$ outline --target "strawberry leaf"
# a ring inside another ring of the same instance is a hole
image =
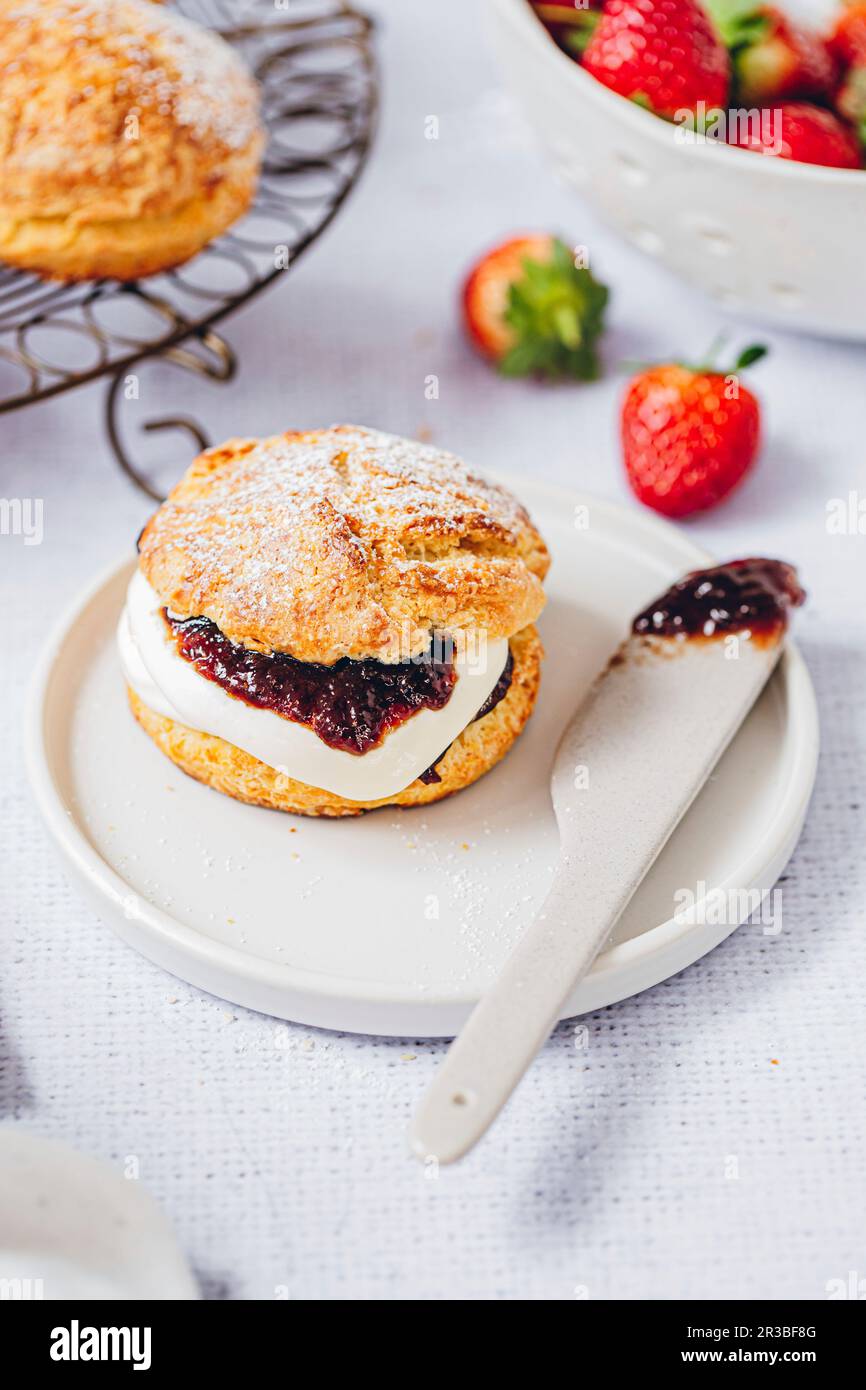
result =
[[[859,65],[850,69],[836,97],[836,107],[840,114],[853,124],[856,135],[862,147],[866,150],[866,66]]]
[[[751,46],[767,35],[770,28],[770,20],[762,11],[759,0],[704,0],[704,7],[712,20],[722,41],[733,55],[742,49]]]
[[[542,371],[547,359],[546,349],[542,343],[526,340],[511,348],[499,363],[499,370],[503,375],[516,377],[534,374]]]
[[[752,345],[742,351],[735,363],[734,370],[738,370],[743,369],[755,363],[765,357],[768,352],[768,348],[764,345]]]
[[[557,30],[557,40],[566,51],[579,57],[583,55],[591,40],[601,18],[600,13],[587,10],[575,12],[574,19],[570,16],[567,24],[560,25]]]
[[[513,332],[515,343],[500,363],[500,370],[507,376],[538,375],[551,378],[595,379],[600,373],[595,344],[602,330],[608,291],[587,268],[576,266],[572,251],[558,238],[553,243],[550,259],[543,261],[524,258],[522,275],[510,286],[505,319]]]

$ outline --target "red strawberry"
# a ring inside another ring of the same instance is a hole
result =
[[[692,368],[675,362],[645,369],[630,382],[622,407],[621,434],[624,461],[630,485],[640,501],[667,516],[679,517],[714,506],[741,481],[756,459],[760,437],[759,403],[740,382],[735,373],[761,358],[767,349],[755,346],[742,353],[731,373],[723,374],[711,366]]]
[[[730,59],[709,18],[697,0],[607,0],[583,56],[583,67],[604,85],[623,96],[643,104],[658,115],[672,120],[679,112],[715,109],[726,106],[730,75]]]
[[[745,105],[763,104],[792,97],[819,97],[831,90],[835,79],[835,64],[823,39],[816,33],[794,22],[773,5],[760,4],[758,0],[707,0],[709,12],[715,21],[720,34],[731,53],[738,101]]]
[[[843,66],[855,64],[866,65],[866,3],[860,2],[849,5],[838,17],[828,40],[829,49]]]
[[[861,158],[857,140],[850,130],[831,112],[803,103],[786,103],[778,107],[762,111],[759,129],[751,122],[739,123],[731,132],[730,144],[765,155],[811,164],[842,168],[861,168]]]
[[[835,108],[844,118],[855,125],[860,143],[866,149],[866,4],[859,0],[843,11],[837,20],[828,41],[830,48],[842,66],[848,69],[834,97]]]
[[[562,241],[544,233],[510,239],[483,257],[469,274],[462,291],[465,327],[475,347],[506,374],[593,379],[599,372],[595,343],[601,331],[608,290],[596,280],[588,268],[577,266],[575,256]]]

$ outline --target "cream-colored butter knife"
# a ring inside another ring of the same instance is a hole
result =
[[[763,688],[781,653],[789,608],[804,600],[792,567],[773,560],[747,560],[688,575],[636,618],[632,634],[617,652],[562,735],[554,763],[550,788],[561,841],[560,862],[543,906],[447,1054],[414,1119],[409,1135],[417,1157],[447,1163],[464,1155],[486,1131],[550,1033],[569,994],[589,968],[632,895],[702,786]]]

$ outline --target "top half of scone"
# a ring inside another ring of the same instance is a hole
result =
[[[221,38],[168,7],[145,0],[0,0],[0,218],[5,222],[37,218],[111,224],[119,219],[168,216],[223,178],[255,177],[263,143],[258,86],[237,53]]]
[[[392,663],[421,656],[439,632],[456,640],[509,638],[535,620],[544,605],[542,582],[550,563],[547,548],[525,510],[507,490],[481,477],[453,455],[425,445],[359,427],[341,426],[318,431],[290,432],[262,440],[238,439],[202,454],[146,526],[139,541],[139,567],[164,606],[177,618],[206,617],[232,642],[256,651],[284,653],[300,661],[330,665],[344,658]]]

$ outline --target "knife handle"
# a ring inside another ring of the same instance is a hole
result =
[[[609,905],[582,918],[576,899],[576,876],[565,853],[540,911],[521,938],[492,987],[484,995],[442,1062],[415,1116],[410,1131],[411,1150],[422,1160],[433,1158],[444,1165],[460,1158],[487,1130],[551,1032],[566,997],[590,967],[618,912]]]

